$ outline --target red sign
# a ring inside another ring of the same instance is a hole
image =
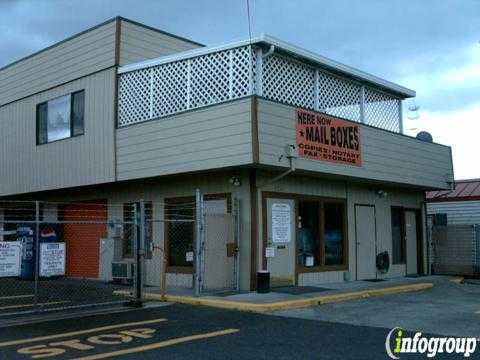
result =
[[[299,157],[308,159],[338,163],[355,166],[362,166],[360,135],[360,126],[351,122],[320,113],[316,113],[298,109],[296,123],[296,139]]]

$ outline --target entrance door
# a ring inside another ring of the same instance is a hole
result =
[[[417,234],[416,211],[405,210],[405,226],[406,248],[406,275],[414,275],[418,274],[417,259]]]
[[[356,240],[356,276],[357,280],[375,279],[377,275],[376,266],[376,235],[375,212],[375,207],[372,205],[355,205],[355,218]]]
[[[205,232],[204,267],[204,288],[211,290],[232,288],[234,284],[234,257],[227,257],[227,244],[233,240],[233,226],[231,214],[228,214],[226,198],[216,200],[205,200]]]
[[[269,198],[267,201],[267,249],[264,249],[267,259],[267,269],[270,273],[272,286],[295,285],[295,201],[290,199],[273,199]]]

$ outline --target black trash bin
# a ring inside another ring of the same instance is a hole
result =
[[[270,275],[269,271],[264,270],[260,270],[262,271],[257,272],[257,293],[269,293],[270,291]]]

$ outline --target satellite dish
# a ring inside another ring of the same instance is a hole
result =
[[[433,138],[431,134],[429,132],[425,131],[420,131],[416,136],[417,139],[421,141],[432,143],[433,142]]]

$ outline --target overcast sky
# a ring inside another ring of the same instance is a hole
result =
[[[420,130],[431,131],[435,141],[453,146],[455,174],[456,179],[480,177],[479,145],[480,131],[480,0],[296,0],[250,0],[253,35],[267,33],[320,54],[416,90],[418,98],[404,102],[405,132],[414,136]],[[115,16],[120,15],[209,45],[248,38],[246,0],[63,0],[0,0],[0,67],[11,62]],[[416,115],[407,109],[415,104],[420,107],[418,120],[408,120]]]

